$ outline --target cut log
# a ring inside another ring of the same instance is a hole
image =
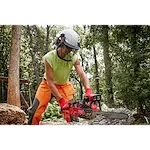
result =
[[[19,107],[5,103],[1,103],[0,106],[0,125],[8,125],[12,124],[17,125],[21,125],[25,124],[26,119],[26,115],[24,111],[19,108]]]

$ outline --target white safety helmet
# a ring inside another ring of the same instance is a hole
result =
[[[70,29],[67,29],[63,30],[60,34],[60,35],[57,40],[56,43],[57,46],[60,46],[64,44],[65,45],[72,49],[77,50],[80,48],[79,41],[79,36],[74,30]]]

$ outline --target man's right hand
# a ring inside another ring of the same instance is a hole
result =
[[[68,109],[69,107],[69,102],[63,98],[61,98],[58,102],[59,106],[60,104],[61,109]]]
[[[71,103],[66,100],[63,98],[62,98],[58,101],[58,105],[59,104],[61,108],[61,112],[64,116],[64,118],[67,122],[71,122],[70,112],[69,108],[71,104]]]
[[[71,116],[74,117],[78,117],[80,115],[85,115],[84,109],[83,111],[80,107],[78,107],[73,105],[73,103],[69,102],[63,98],[61,98],[58,102],[61,108],[61,112],[64,116],[64,118],[67,122],[71,122],[72,121]]]

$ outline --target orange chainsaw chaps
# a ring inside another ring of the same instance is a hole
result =
[[[71,83],[72,82],[67,82],[66,84],[62,85],[55,84],[57,89],[58,89],[59,93],[61,94],[64,99],[68,100],[68,101],[73,99],[73,96],[76,92]]]
[[[42,117],[42,114],[45,110],[51,98],[51,91],[48,85],[47,86],[47,81],[43,80],[42,80],[41,84],[40,84],[36,93],[36,96],[35,96],[39,103],[39,105],[36,109],[36,110],[33,115],[32,122],[33,126],[35,124],[39,124],[40,121]],[[62,85],[56,85],[56,87],[63,98],[64,98],[69,101],[74,98],[73,97],[73,96],[75,92],[75,90],[72,85],[71,82],[67,82],[66,84]],[[71,122],[70,114],[66,113],[65,112],[64,116],[67,122]]]

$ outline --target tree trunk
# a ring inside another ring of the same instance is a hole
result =
[[[19,74],[19,69],[20,53],[20,47],[21,31],[21,26],[17,25],[13,25],[12,28],[12,34],[11,49],[9,65],[8,82],[8,90],[7,99],[7,103],[13,105],[20,107],[21,103],[20,105],[20,91]]]
[[[94,54],[95,68],[95,81],[96,89],[96,93],[99,94],[100,93],[99,88],[99,83],[98,70],[98,66],[97,62],[96,53],[95,45],[93,45]]]
[[[49,35],[50,29],[49,31],[50,27],[48,24],[47,26],[46,30],[47,29],[46,42],[46,52],[50,51],[48,50],[49,40]]]
[[[49,52],[49,47],[48,49],[50,41],[49,36],[51,31],[54,26],[54,25],[49,26],[51,25],[47,25],[47,29],[46,27],[47,31],[46,38],[46,53]]]
[[[80,98],[82,101],[83,97],[83,86],[81,81],[79,81],[80,87]],[[82,66],[84,69],[84,61],[82,53],[82,51],[80,55],[81,59]]]
[[[36,79],[38,83],[39,85],[41,81],[40,78],[39,73],[38,64],[35,57],[35,53],[33,51],[33,42],[32,35],[31,34],[29,25],[27,25],[27,28],[30,39],[30,53],[32,58],[32,62],[34,70],[34,72]]]
[[[103,27],[103,50],[104,48],[103,52],[104,58],[105,70],[105,74],[106,90],[107,100],[109,107],[112,107],[114,104],[113,95],[112,82],[111,77],[112,79],[111,74],[111,60],[109,56],[109,46],[108,31],[108,27],[109,26],[105,25]]]
[[[79,83],[80,87],[80,98],[82,101],[83,97],[83,89],[81,81],[74,75],[73,75],[71,72],[70,77],[73,78]]]

